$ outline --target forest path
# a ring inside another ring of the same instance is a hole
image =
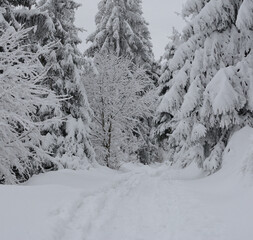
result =
[[[111,185],[101,191],[91,194],[81,194],[77,200],[71,205],[66,207],[65,214],[58,214],[59,224],[56,228],[58,233],[56,239],[63,240],[149,240],[185,240],[189,239],[200,240],[216,240],[223,239],[220,230],[221,223],[218,217],[212,213],[212,212],[191,188],[187,188],[181,180],[174,180],[169,177],[167,171],[149,167],[145,167],[125,174]]]
[[[185,169],[179,169],[163,164],[157,164],[149,166],[130,163],[123,164],[118,171],[99,166],[76,171],[66,169],[37,175],[24,184],[12,186],[4,185],[0,186],[0,240],[143,240],[253,240],[253,206],[252,149],[253,129],[246,127],[233,136],[225,151],[222,169],[213,175],[208,176],[193,163]]]

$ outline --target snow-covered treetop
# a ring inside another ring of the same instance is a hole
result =
[[[40,0],[38,3],[38,8],[42,13],[46,12],[49,15],[53,22],[55,30],[54,37],[60,40],[62,44],[66,44],[68,43],[72,45],[76,45],[81,43],[81,41],[79,37],[78,38],[78,33],[81,29],[77,28],[74,24],[75,18],[75,12],[78,7],[81,5],[72,0]]]
[[[92,43],[91,47],[86,52],[88,56],[94,56],[98,52],[115,52],[119,56],[128,56],[132,58],[135,63],[143,65],[151,65],[153,61],[152,44],[147,22],[145,20],[142,15],[141,5],[142,1],[140,0],[101,0],[98,5],[99,10],[96,16],[95,21],[98,29],[86,39]]]

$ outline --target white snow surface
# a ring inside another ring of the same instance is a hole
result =
[[[194,164],[183,170],[174,169],[165,165],[148,166],[129,164],[123,165],[119,172],[102,167],[92,168],[88,170],[78,171],[64,170],[42,174],[34,177],[24,185],[14,186],[0,186],[0,240],[133,240],[253,240],[253,234],[253,178],[253,152],[252,148],[253,140],[253,129],[246,127],[235,133],[225,151],[223,169],[211,176],[205,176]]]

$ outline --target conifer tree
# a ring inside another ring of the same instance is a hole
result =
[[[59,158],[64,167],[77,168],[87,165],[89,163],[94,163],[94,152],[89,139],[89,130],[91,110],[87,99],[81,76],[84,69],[85,63],[84,59],[77,46],[81,41],[78,37],[79,29],[74,25],[75,15],[75,10],[81,5],[72,0],[41,0],[38,4],[38,9],[42,12],[47,12],[54,23],[55,30],[52,39],[58,43],[55,48],[45,60],[46,66],[51,66],[47,76],[46,84],[59,95],[64,95],[69,97],[68,101],[63,101],[60,108],[53,108],[41,109],[40,113],[43,119],[48,117],[54,116],[61,117],[63,121],[55,125],[49,125],[44,129],[45,139],[45,143],[44,147],[55,156]],[[50,38],[48,41],[52,41]]]
[[[142,0],[101,0],[98,5],[98,12],[95,19],[97,28],[95,32],[88,37],[87,41],[93,43],[86,52],[87,55],[93,57],[96,53],[113,52],[118,56],[126,56],[131,58],[135,64],[145,65],[147,69],[152,69],[153,59],[152,47],[150,34],[148,29],[148,25],[143,16],[141,8]]]
[[[169,38],[169,42],[165,48],[165,52],[162,58],[161,59],[161,75],[159,79],[158,80],[158,90],[157,88],[158,96],[158,106],[164,106],[166,105],[160,103],[163,101],[163,97],[166,92],[170,87],[171,81],[170,81],[173,77],[173,73],[170,69],[169,65],[171,60],[174,56],[175,52],[180,44],[181,40],[181,35],[174,27],[172,35]],[[160,108],[158,108],[156,112],[155,121],[154,134],[158,145],[162,145],[163,141],[163,140],[167,138],[167,134],[169,134],[169,127],[166,126],[169,121],[173,116],[172,117],[171,113],[168,113],[166,109]]]
[[[1,45],[0,49],[1,59],[1,68],[0,72],[1,76],[1,87],[0,92],[5,93],[1,97],[1,111],[3,115],[1,117],[2,129],[2,133],[7,134],[1,140],[0,181],[6,183],[13,183],[19,181],[23,181],[31,176],[31,175],[40,171],[49,163],[55,161],[46,152],[41,149],[41,143],[43,139],[40,133],[41,126],[45,126],[45,122],[40,120],[37,115],[39,108],[53,105],[57,106],[56,101],[53,100],[54,92],[50,91],[46,88],[41,86],[44,81],[45,74],[47,70],[39,61],[43,56],[48,54],[51,50],[49,45],[40,48],[37,42],[39,38],[43,40],[49,36],[53,25],[49,16],[46,12],[42,13],[34,8],[35,1],[13,1],[4,0],[0,2],[0,25]],[[53,122],[49,116],[48,121]],[[17,105],[20,104],[20,109]],[[10,97],[13,97],[12,101]]]
[[[169,64],[169,68],[173,75],[169,80],[168,86],[158,108],[159,112],[165,112],[172,115],[173,119],[168,119],[163,123],[164,129],[170,132],[165,143],[168,147],[167,156],[168,160],[183,167],[189,165],[194,159],[200,167],[210,172],[216,172],[222,165],[222,154],[230,136],[236,128],[240,128],[248,124],[252,125],[252,74],[252,52],[252,8],[252,1],[244,0],[237,1],[219,0],[202,1],[188,0],[183,10],[183,16],[191,19],[184,30],[182,37],[183,43],[179,46]]]
[[[37,109],[50,105],[57,105],[58,101],[53,92],[42,86],[45,75],[45,70],[39,60],[40,55],[48,51],[47,47],[42,48],[35,53],[27,50],[27,46],[24,42],[28,36],[30,29],[17,31],[6,23],[2,14],[4,11],[0,7],[0,25],[5,22],[6,27],[0,34],[0,127],[0,183],[6,183],[11,184],[27,180],[33,173],[41,171],[45,162],[54,160],[41,148],[42,136],[39,129],[47,122],[39,121],[37,117]],[[52,122],[52,119],[47,120]]]
[[[40,42],[45,41],[52,36],[52,32],[54,32],[54,25],[51,19],[46,11],[42,12],[36,9],[36,2],[33,0],[2,0],[0,3],[1,8],[6,9],[2,15],[6,22],[17,30],[22,28],[26,28],[35,27],[30,33],[29,40],[30,43],[34,43],[34,46],[36,46],[39,39]]]

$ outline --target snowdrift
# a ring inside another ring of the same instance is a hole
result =
[[[253,128],[247,126],[234,133],[229,142],[224,152],[222,168],[216,173],[208,177],[204,180],[206,183],[217,185],[218,184],[220,188],[233,188],[236,186],[240,187],[241,186],[253,186]]]

